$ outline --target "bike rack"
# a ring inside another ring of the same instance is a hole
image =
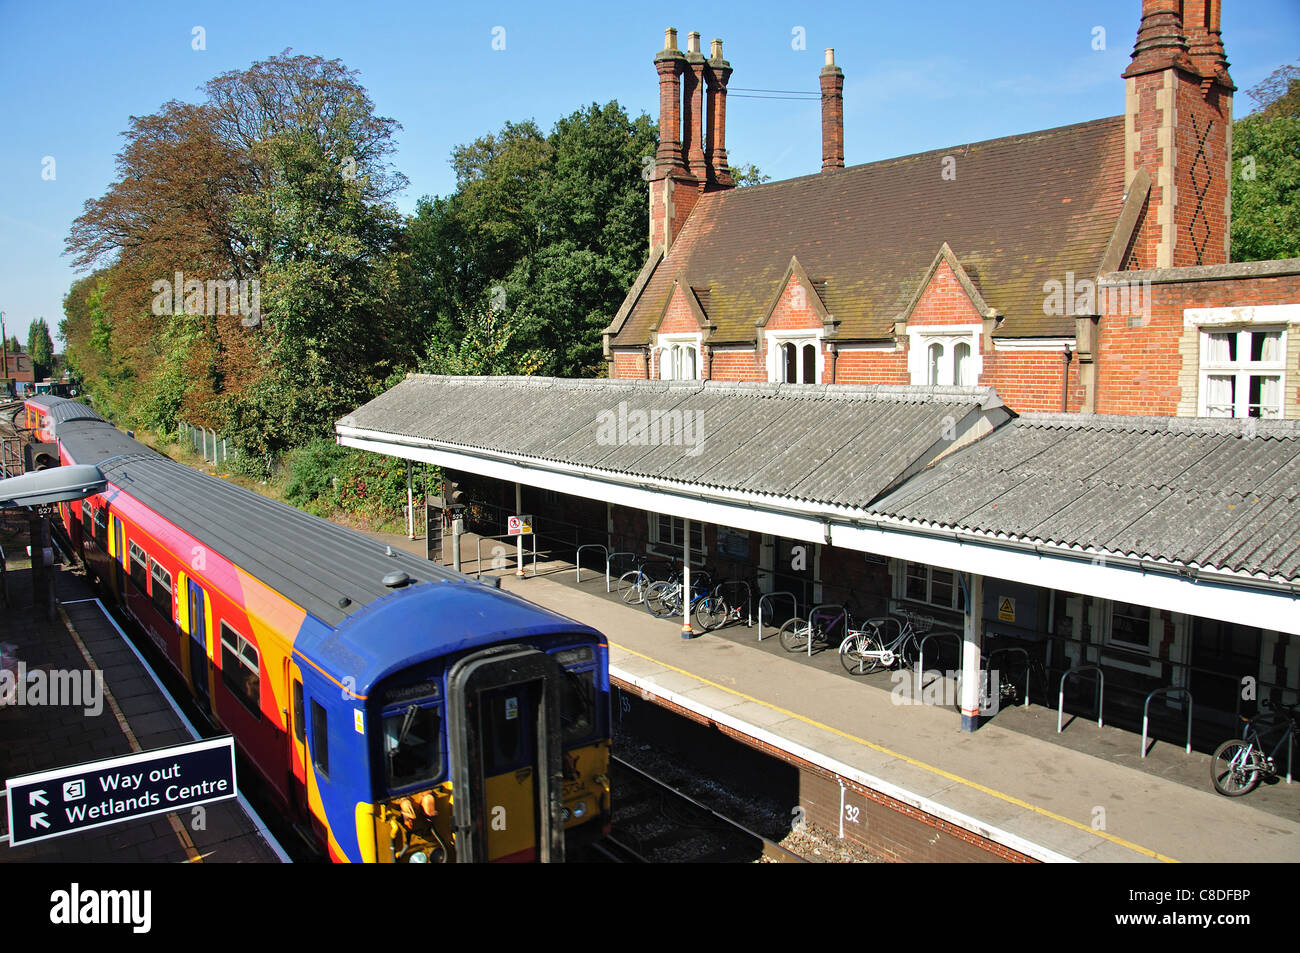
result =
[[[798,607],[798,602],[793,592],[787,591],[775,591],[777,592],[768,593],[761,596],[758,603],[758,641],[762,641],[764,636],[762,632],[764,603],[769,600],[779,597],[786,597],[790,598],[794,609],[794,614],[797,615]]]
[[[849,628],[848,624],[849,620],[848,611],[847,607],[843,604],[820,604],[813,607],[810,611],[808,617],[808,621],[810,629],[808,641],[807,656],[811,659],[813,641],[811,629],[816,615],[820,610],[839,609],[838,617],[843,619],[845,632]],[[844,637],[842,634],[841,640],[842,642]]]
[[[517,535],[506,534],[499,536],[479,536],[476,542],[476,567],[475,578],[481,578],[482,553],[481,546],[484,541],[496,541],[518,539]],[[538,533],[528,534],[532,536],[533,542],[532,554],[533,576],[537,576],[536,563],[536,541]]]
[[[992,660],[998,655],[1004,653],[1018,653],[1025,658],[1025,701],[1021,707],[1028,707],[1029,703],[1030,663],[1028,652],[1023,648],[1015,646],[1006,646],[996,649],[990,653],[985,662],[984,668],[986,672],[992,671]],[[995,686],[990,684],[989,689],[990,693],[995,690]],[[1000,679],[999,684],[996,688],[1000,695]]]
[[[1144,700],[1143,719],[1143,726],[1141,746],[1141,756],[1144,760],[1147,756],[1148,718],[1148,712],[1151,701],[1155,696],[1169,692],[1182,692],[1186,697],[1188,702],[1187,727],[1185,750],[1187,754],[1191,753],[1190,739],[1192,722],[1193,703],[1191,691],[1180,686],[1166,686],[1149,692]]]
[[[635,558],[636,554],[631,552],[612,551],[614,552],[607,552],[606,559],[606,571],[607,593],[612,591],[611,578],[611,569],[613,561],[616,557],[627,556]]]
[[[607,593],[609,590],[609,576],[608,572],[609,558],[609,554],[608,547],[602,544],[584,544],[578,546],[575,555],[575,570],[577,583],[581,583],[581,554],[583,550],[589,548],[602,550],[605,554],[606,560]]]
[[[920,687],[924,672],[924,654],[927,641],[933,638],[950,637],[955,639],[958,645],[958,660],[960,660],[963,638],[961,634],[950,630],[939,630],[928,633],[920,639],[920,645],[918,663],[918,687]]]
[[[743,587],[746,594],[747,622],[748,627],[753,627],[753,609],[752,590],[748,582],[744,580],[725,580],[717,584],[719,589],[725,586],[737,587]]]
[[[1104,674],[1100,666],[1096,664],[1086,664],[1071,668],[1061,676],[1058,701],[1058,733],[1063,732],[1062,723],[1064,711],[1064,686],[1068,677],[1090,670],[1095,671],[1098,677],[1097,706],[1098,710],[1098,726],[1103,727],[1102,714],[1102,708],[1104,697]]]

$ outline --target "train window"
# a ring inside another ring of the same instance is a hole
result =
[[[108,551],[107,538],[107,508],[100,508],[94,511],[94,538],[103,553]]]
[[[129,542],[130,564],[130,578],[142,594],[146,591],[147,578],[148,574],[147,565],[147,556],[143,549],[135,542]]]
[[[81,508],[83,529],[92,525],[93,519],[91,506],[88,500],[83,499]]]
[[[595,703],[595,670],[582,672],[564,671],[565,678],[561,686],[561,718],[564,740],[568,742],[583,738],[591,733],[594,727]]]
[[[234,695],[252,712],[260,714],[259,702],[260,698],[259,655],[255,646],[223,621],[221,627],[222,663],[221,667],[223,679]]]
[[[304,704],[302,683],[294,679],[292,689],[294,728],[296,740],[300,743],[304,742],[305,732],[303,723],[304,719]]]
[[[439,709],[435,707],[422,708],[411,704],[403,710],[386,715],[383,720],[384,740],[389,788],[399,788],[434,780],[441,773],[441,718]]]
[[[317,701],[312,700],[312,739],[311,744],[313,761],[316,767],[324,776],[328,777],[329,767],[327,729],[327,712]]]
[[[152,601],[156,609],[166,618],[172,619],[172,585],[170,573],[154,560],[150,560],[151,565],[152,587]]]

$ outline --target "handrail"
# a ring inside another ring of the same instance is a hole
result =
[[[608,548],[603,544],[583,544],[578,546],[575,555],[575,578],[577,583],[581,583],[581,554],[584,549],[591,548],[601,549],[605,553],[607,586],[607,592],[609,591],[608,580],[608,571],[609,553]]]
[[[724,586],[743,587],[746,593],[747,627],[753,627],[753,608],[752,589],[747,580],[725,580],[716,584],[716,588],[720,591]]]
[[[1062,732],[1062,722],[1064,710],[1064,686],[1067,679],[1072,675],[1091,670],[1096,672],[1098,677],[1097,707],[1098,711],[1098,726],[1103,727],[1102,714],[1102,709],[1104,698],[1104,672],[1099,664],[1086,664],[1073,667],[1065,672],[1061,677],[1058,701],[1058,733]]]
[[[1141,758],[1146,759],[1148,751],[1147,746],[1149,711],[1150,701],[1157,695],[1169,692],[1180,692],[1186,695],[1188,704],[1186,742],[1184,751],[1188,754],[1192,753],[1190,742],[1192,723],[1193,701],[1192,694],[1188,689],[1181,686],[1166,686],[1154,690],[1148,693],[1145,699],[1143,709],[1143,725],[1141,747]]]
[[[1018,653],[1025,658],[1025,698],[1022,707],[1028,707],[1030,703],[1029,697],[1030,685],[1030,661],[1028,652],[1024,648],[1016,646],[1005,646],[993,650],[987,657],[984,664],[985,670],[993,672],[992,659],[1001,653]],[[998,686],[990,685],[990,692],[996,690],[1000,693],[1000,677]]]
[[[613,561],[615,557],[624,556],[630,556],[635,558],[636,553],[628,551],[625,552],[617,551],[607,552],[606,559],[606,571],[607,593],[612,591],[611,578],[611,570]]]
[[[849,630],[851,619],[847,605],[840,603],[822,603],[811,608],[808,615],[809,633],[807,652],[807,656],[811,658],[813,641],[812,634],[812,628],[816,614],[821,610],[830,609],[837,609],[841,611],[834,617],[843,619],[845,633]]]
[[[951,637],[955,639],[959,648],[958,657],[960,661],[960,651],[963,641],[963,636],[958,632],[951,630],[937,630],[924,635],[920,640],[919,646],[918,669],[918,687],[925,671],[924,664],[925,643],[932,638]]]
[[[790,598],[796,615],[798,610],[798,603],[793,591],[776,591],[760,596],[758,604],[758,641],[762,641],[764,636],[762,631],[763,619],[763,609],[765,601],[779,597],[785,597]]]

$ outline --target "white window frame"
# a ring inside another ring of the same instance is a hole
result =
[[[1268,414],[1261,411],[1260,419],[1281,419],[1285,416],[1287,326],[1252,324],[1242,327],[1228,327],[1205,325],[1199,326],[1199,342],[1200,364],[1198,384],[1198,416],[1211,416],[1208,399],[1210,377],[1235,377],[1235,394],[1232,418],[1250,418],[1250,378],[1255,377],[1276,377],[1279,381],[1278,402]],[[1279,358],[1275,361],[1250,361],[1250,335],[1256,333],[1279,333]],[[1210,343],[1213,335],[1235,335],[1237,360],[1225,362],[1214,362],[1209,358]]]
[[[800,353],[800,358],[796,362],[797,375],[803,376],[802,347],[806,344],[813,344],[816,352],[816,381],[796,381],[792,383],[821,383],[825,376],[825,356],[822,345],[824,336],[824,329],[785,329],[764,332],[768,382],[781,383],[783,363],[781,359],[781,347],[786,344],[794,344]]]
[[[970,382],[964,386],[977,386],[983,371],[983,358],[980,346],[983,333],[983,325],[951,325],[908,328],[909,344],[909,374],[912,385],[929,385],[929,352],[932,345],[942,345],[943,353],[938,370],[938,385],[953,385],[955,381],[954,355],[956,346],[965,342],[970,348],[968,363],[970,370]]]
[[[928,607],[936,610],[959,614],[963,614],[965,610],[961,605],[962,589],[961,573],[957,571],[909,560],[893,559],[891,563],[895,600]],[[935,570],[951,574],[952,580],[951,605],[933,602],[934,575]],[[926,594],[924,600],[909,596],[907,590],[908,570],[911,565],[921,566],[925,570],[926,582]]]
[[[1114,602],[1110,600],[1094,600],[1104,634],[1101,647],[1101,662],[1108,667],[1114,667],[1145,675],[1158,675],[1164,660],[1158,657],[1159,648],[1164,636],[1164,625],[1160,610],[1151,607],[1136,605],[1137,609],[1146,611],[1148,615],[1148,639],[1146,646],[1118,639],[1114,636]],[[1107,649],[1119,652],[1125,652],[1135,655],[1146,655],[1150,660],[1145,663],[1107,653]],[[1184,623],[1180,621],[1177,614],[1172,614],[1172,619],[1176,628]]]
[[[657,554],[676,559],[681,557],[683,544],[682,535],[684,531],[684,518],[652,512],[647,512],[649,527],[649,548]],[[692,520],[692,539],[699,532],[700,547],[691,546],[691,564],[702,563],[704,557],[708,555],[704,521]],[[660,532],[660,517],[671,520],[671,533],[673,538],[663,539]]]
[[[655,357],[656,363],[656,375],[658,379],[667,380],[681,379],[686,380],[702,380],[701,352],[702,348],[702,331],[697,333],[663,334],[658,335]],[[694,374],[689,377],[677,375],[674,360],[674,352],[680,357],[686,351],[692,352],[694,360]]]

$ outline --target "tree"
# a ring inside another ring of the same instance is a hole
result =
[[[1261,109],[1237,121],[1233,126],[1232,261],[1266,260],[1300,256],[1300,66],[1281,67],[1248,93]]]
[[[15,336],[10,337],[7,342],[8,353],[13,354],[22,353],[23,349],[20,345],[18,338]]]
[[[762,173],[758,167],[752,164],[730,165],[729,170],[737,188],[760,184],[769,181],[771,177]]]
[[[31,355],[35,379],[44,380],[50,376],[54,363],[54,351],[49,329],[45,319],[41,317],[31,323],[29,327],[29,334],[27,352]]]

